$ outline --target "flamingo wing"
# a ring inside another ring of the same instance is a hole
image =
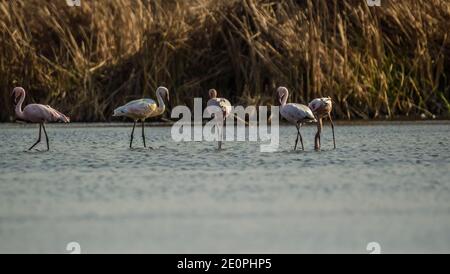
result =
[[[138,100],[134,100],[129,102],[124,106],[140,106],[144,107],[148,105],[155,104],[157,103],[154,100],[150,99],[136,99]]]
[[[314,117],[313,113],[309,107],[305,105],[293,103],[290,103],[283,106],[280,111],[281,115],[290,122],[295,123],[302,121],[315,121],[315,117]]]
[[[70,121],[69,117],[68,117],[55,109],[47,105],[35,104],[30,104],[25,107],[23,111],[25,116],[28,121],[36,123],[49,122],[60,122],[69,123]]]
[[[155,101],[151,99],[139,99],[137,100],[131,101],[124,105],[114,110],[114,115],[112,116],[124,116],[129,117],[136,120],[139,119],[143,119],[147,117],[153,112],[157,109],[157,105]]]

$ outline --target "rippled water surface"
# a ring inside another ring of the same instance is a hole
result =
[[[292,151],[296,131],[294,127],[284,126],[280,128],[281,142],[279,152],[261,154],[259,144],[252,142],[226,142],[222,151],[216,151],[216,143],[204,142],[176,143],[170,137],[170,127],[147,127],[147,141],[154,149],[142,149],[140,134],[136,134],[135,149],[128,149],[130,125],[49,125],[47,129],[51,140],[51,152],[25,151],[35,140],[38,130],[36,125],[0,124],[0,252],[42,252],[65,253],[66,243],[74,241],[79,242],[83,253],[106,252],[149,252],[153,253],[192,252],[196,253],[209,252],[225,253],[232,252],[282,253],[301,252],[350,252],[367,253],[366,244],[376,240],[381,246],[382,252],[450,252],[450,124],[446,122],[428,123],[401,123],[362,125],[337,125],[336,130],[338,149],[332,150],[331,131],[327,125],[322,139],[323,149],[320,153],[312,150],[315,127],[307,127],[303,129],[306,151]],[[44,143],[36,148],[44,150]]]

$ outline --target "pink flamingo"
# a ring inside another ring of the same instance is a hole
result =
[[[166,107],[163,98],[164,96],[168,102],[170,98],[169,94],[169,90],[165,87],[157,87],[156,94],[158,105],[154,100],[150,99],[140,99],[134,100],[122,106],[115,109],[113,115],[115,117],[119,117],[124,116],[134,120],[133,130],[132,128],[130,143],[130,150],[132,147],[136,124],[140,119],[142,126],[142,135],[144,147],[146,147],[145,132],[144,130],[145,126],[145,120],[148,118],[154,117],[162,115],[165,111]]]
[[[213,117],[214,113],[214,110],[213,112],[212,107],[216,107],[220,109],[222,112],[222,117],[224,122],[231,113],[232,109],[231,103],[225,98],[217,98],[217,91],[214,89],[210,89],[209,92],[209,98],[210,98],[207,103],[207,110],[209,107],[209,111]],[[223,132],[223,128],[222,128],[218,125],[217,125],[219,130],[218,132],[219,136],[218,145],[218,149],[220,150],[222,146]]]
[[[17,87],[13,89],[12,95],[14,98],[15,107],[15,111],[16,117],[22,120],[33,123],[39,123],[39,135],[38,140],[28,149],[30,150],[34,148],[41,140],[41,129],[43,129],[46,139],[47,146],[47,150],[49,150],[49,140],[44,123],[49,122],[60,122],[69,123],[70,119],[66,116],[58,111],[47,105],[37,104],[28,104],[22,111],[22,105],[25,99],[26,95],[25,90],[21,87]]]
[[[320,150],[320,137],[322,130],[323,125],[322,120],[327,117],[329,118],[331,124],[333,137],[333,141],[334,149],[336,149],[335,135],[334,130],[334,125],[333,121],[331,117],[332,105],[332,101],[331,97],[327,97],[325,98],[317,98],[310,102],[309,106],[312,111],[317,118],[318,122],[317,125],[318,129],[316,134],[315,137],[315,148],[316,150]]]
[[[298,149],[297,148],[299,138],[302,146],[302,150],[304,150],[303,139],[300,130],[304,123],[309,122],[317,122],[311,110],[308,106],[302,104],[292,103],[287,103],[289,95],[288,89],[285,87],[279,87],[277,90],[277,95],[280,105],[280,112],[281,116],[291,123],[296,125],[297,131],[297,135],[295,143],[294,150]]]

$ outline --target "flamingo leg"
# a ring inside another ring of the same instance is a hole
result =
[[[304,147],[303,140],[300,129],[301,129],[302,124],[300,123],[299,122],[296,126],[297,130],[297,136],[295,144],[294,150],[296,150],[299,138],[301,143],[302,149],[304,152]]]
[[[50,148],[49,147],[49,140],[46,130],[44,123],[42,123],[42,127],[46,138],[47,150],[47,152]]]
[[[318,121],[317,128],[317,132],[315,136],[315,150],[320,150],[320,138],[322,127],[322,118],[319,118]]]
[[[318,146],[319,148],[317,149],[320,149],[321,143],[321,132],[318,136]]]
[[[304,147],[303,140],[300,129],[301,129],[302,125],[302,124],[301,122],[298,128],[298,133],[300,138],[301,146],[302,144],[302,149],[304,152]]]
[[[134,121],[133,129],[132,130],[130,144],[130,148],[132,148],[132,145],[134,136],[134,132],[136,125],[136,121]]]
[[[145,131],[144,133],[145,124],[144,126],[144,120],[142,120],[142,135],[144,147],[146,148]]]
[[[329,117],[332,129],[333,139],[334,150],[335,149],[336,149],[335,134],[334,129],[334,125],[333,121],[331,117],[331,115],[332,114],[328,113],[328,117]]]
[[[218,124],[218,136],[219,134],[218,139],[219,137],[218,144],[218,149],[221,150],[222,148],[223,131],[223,123],[222,125]]]
[[[223,135],[223,131],[224,123],[226,118],[224,116],[223,121],[221,125],[218,121],[216,125],[217,126],[218,134],[218,150],[221,150],[222,148]]]
[[[39,135],[38,140],[27,150],[30,150],[34,148],[39,142],[40,144],[41,138],[41,132],[42,124],[39,124]]]

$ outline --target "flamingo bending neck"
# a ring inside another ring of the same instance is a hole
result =
[[[22,110],[22,105],[25,99],[26,95],[25,91],[21,88],[17,88],[20,90],[20,99],[15,108],[15,112],[18,118],[24,120],[25,120],[24,114]]]
[[[286,105],[287,104],[288,96],[289,98],[289,93],[288,89],[284,87],[280,87],[278,90],[280,97],[280,103],[282,107]]]
[[[162,93],[166,92],[164,87],[159,87],[156,92],[156,95],[158,103],[158,114],[160,114],[164,113],[165,109],[165,105],[164,101],[162,97]]]

